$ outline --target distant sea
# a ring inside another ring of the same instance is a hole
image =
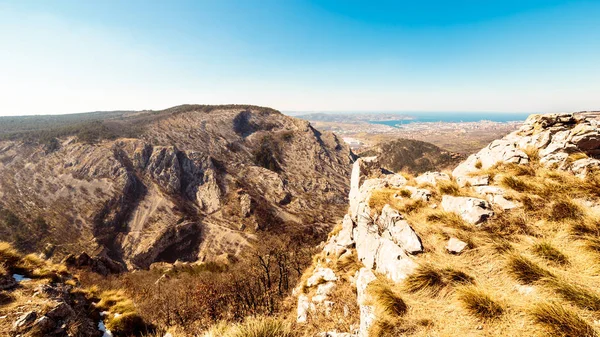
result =
[[[376,124],[382,124],[395,127],[398,125],[404,124],[430,122],[444,122],[448,123],[465,122],[491,121],[500,122],[525,121],[528,116],[533,113],[513,113],[483,112],[479,113],[475,112],[453,112],[423,113],[425,112],[413,113],[408,113],[404,112],[402,118],[397,120],[377,120],[369,121],[369,123]]]

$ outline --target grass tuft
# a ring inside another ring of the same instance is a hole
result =
[[[549,218],[551,221],[574,220],[581,219],[584,215],[582,208],[571,200],[560,200],[553,203],[552,202]]]
[[[415,200],[411,199],[408,199],[404,201],[397,204],[396,207],[399,212],[405,214],[412,214],[428,206],[427,202],[424,201],[420,199]]]
[[[117,316],[110,317],[106,322],[106,326],[114,335],[121,336],[129,336],[138,335],[142,332],[147,332],[148,327],[141,316],[136,313],[132,312],[128,312]]]
[[[401,197],[406,198],[410,198],[412,194],[409,190],[405,189],[401,189],[398,193]]]
[[[564,280],[556,278],[550,278],[548,279],[544,279],[544,284],[550,288],[565,300],[578,307],[583,309],[596,311],[600,311],[600,297],[591,291],[579,286],[570,284]]]
[[[21,259],[20,263],[22,267],[27,268],[37,268],[45,265],[46,261],[41,258],[37,255],[32,253],[25,256]]]
[[[21,259],[22,255],[14,248],[13,248],[11,244],[7,242],[0,242],[0,263],[2,263],[9,267],[14,265]]]
[[[571,223],[570,227],[570,231],[572,235],[579,236],[585,236],[589,235],[592,236],[600,236],[600,219],[596,217],[586,217],[581,221],[575,221]]]
[[[600,253],[600,238],[591,236],[586,236],[585,238],[584,236],[585,242],[585,248],[586,248],[591,251],[596,253]]]
[[[527,284],[531,284],[543,278],[548,278],[553,276],[550,272],[544,269],[528,259],[520,255],[514,254],[508,258],[507,268],[510,274],[516,279],[520,282]]]
[[[461,216],[456,213],[452,212],[448,212],[440,210],[432,212],[426,216],[426,221],[434,223],[439,223],[455,228],[462,229],[467,231],[472,230],[473,226],[468,225],[462,218]]]
[[[531,146],[529,146],[522,150],[528,157],[530,162],[536,163],[534,162],[539,162],[540,157],[539,154],[539,149],[535,147]]]
[[[294,337],[299,335],[292,330],[292,325],[279,319],[268,317],[248,317],[243,322],[228,324],[224,322],[219,322],[208,330],[202,337]]]
[[[357,271],[362,267],[362,263],[358,259],[357,255],[356,250],[352,249],[350,254],[344,252],[336,262],[335,267],[336,271],[340,272],[353,273]]]
[[[434,295],[438,294],[443,289],[449,286],[456,285],[473,284],[473,278],[463,272],[450,268],[438,269],[430,265],[421,265],[416,269],[414,273],[405,278],[404,285],[407,291],[412,292],[428,292]]]
[[[490,319],[499,317],[504,311],[503,307],[495,301],[484,291],[473,286],[460,288],[458,291],[458,297],[466,309],[474,316],[485,319]]]
[[[553,246],[547,242],[541,242],[536,244],[532,247],[532,251],[538,256],[545,259],[553,262],[560,265],[565,265],[569,263],[567,256]]]
[[[394,317],[401,316],[406,313],[408,307],[402,298],[391,289],[388,285],[380,281],[370,283],[367,289],[368,292],[371,297],[373,304],[380,313],[379,316],[382,314]]]
[[[458,185],[455,181],[445,180],[441,180],[437,182],[438,191],[443,195],[448,195],[459,196],[461,191],[459,186]]]
[[[512,189],[518,192],[524,192],[530,189],[530,188],[526,182],[515,176],[509,175],[507,175],[503,177],[500,183],[505,187]]]
[[[565,308],[561,304],[554,302],[548,302],[546,303],[540,303],[532,307],[529,312],[534,321],[545,328],[553,336],[571,337],[575,336],[582,337],[596,337],[598,336],[592,327],[575,313]]]
[[[380,318],[375,320],[369,329],[368,336],[385,337],[391,337],[404,336],[408,333],[415,331],[415,326],[408,324],[400,319],[396,319],[388,317]]]
[[[99,297],[100,301],[96,305],[99,309],[115,313],[123,314],[128,313],[132,313],[136,311],[133,302],[127,297],[123,291],[119,290],[109,290],[101,293]]]

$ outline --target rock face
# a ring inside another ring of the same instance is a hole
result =
[[[368,336],[369,329],[375,320],[375,308],[369,304],[369,296],[367,292],[367,288],[370,283],[376,280],[376,277],[370,268],[361,268],[358,273],[356,280],[357,296],[357,300],[360,310],[360,323],[359,336]]]
[[[479,169],[487,169],[498,163],[509,163],[522,164],[527,163],[530,159],[524,151],[529,150],[537,151],[541,163],[549,167],[554,167],[565,170],[569,170],[582,177],[592,172],[600,166],[600,162],[596,157],[600,155],[600,131],[597,120],[585,118],[582,114],[563,114],[531,115],[520,129],[506,136],[502,139],[494,141],[485,148],[470,157],[454,169],[453,176],[458,177],[465,177]],[[573,153],[578,153],[586,158],[575,160],[570,159]]]
[[[415,254],[423,251],[423,247],[420,239],[408,223],[398,212],[388,205],[385,205],[378,220],[383,229],[382,237],[390,239],[397,245],[409,254]]]
[[[457,213],[467,222],[476,225],[483,222],[494,215],[490,205],[487,201],[480,199],[469,197],[457,197],[448,195],[444,195],[442,199],[442,207],[445,211]]]
[[[354,164],[351,178],[350,207],[342,222],[340,230],[329,238],[323,250],[328,259],[316,265],[312,273],[302,285],[312,296],[302,294],[298,295],[297,320],[300,324],[306,322],[309,312],[323,308],[322,303],[335,303],[331,296],[332,290],[340,279],[333,270],[326,266],[329,259],[338,258],[351,255],[350,251],[354,250],[359,260],[364,266],[355,276],[361,320],[358,335],[366,337],[368,329],[375,319],[374,308],[368,304],[366,289],[368,284],[376,279],[374,271],[384,275],[394,282],[399,282],[407,277],[417,266],[413,256],[423,251],[421,240],[409,223],[401,214],[388,205],[384,206],[378,214],[369,208],[369,199],[374,190],[388,187],[405,188],[406,180],[403,176],[391,173],[380,168],[376,157],[359,158]]]
[[[439,172],[427,172],[415,178],[415,179],[418,184],[429,184],[435,186],[436,186],[438,181],[443,180],[448,181],[450,180],[450,176],[448,174]]]
[[[211,259],[224,253],[237,255],[256,242],[262,231],[273,227],[314,226],[336,222],[346,208],[352,152],[335,134],[318,132],[307,122],[286,116],[272,109],[249,106],[181,106],[161,111],[139,112],[105,123],[124,123],[140,129],[134,138],[119,138],[91,143],[68,136],[55,140],[57,145],[50,151],[43,145],[25,141],[0,141],[0,211],[10,215],[0,217],[15,222],[8,226],[3,226],[0,235],[4,240],[13,241],[23,250],[42,250],[48,242],[58,247],[54,252],[59,258],[84,252],[93,258],[100,254],[129,268],[146,268],[153,262],[182,260]],[[32,231],[17,233],[16,229]]]

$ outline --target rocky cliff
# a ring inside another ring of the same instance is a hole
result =
[[[597,157],[600,152],[600,131],[596,122],[574,114],[532,115],[521,129],[491,144],[456,167],[453,173],[428,172],[415,178],[393,173],[381,168],[377,157],[360,158],[353,164],[348,213],[331,234],[295,292],[297,297],[297,322],[320,336],[332,336],[517,335],[560,335],[597,336],[597,323],[588,310],[600,302],[594,286],[600,280],[591,260],[598,258],[594,245],[600,232],[600,183]]]
[[[90,256],[113,260],[124,266],[145,268],[155,261],[210,259],[222,254],[240,255],[266,231],[283,231],[315,235],[343,211],[352,154],[347,146],[333,134],[319,132],[307,122],[286,116],[275,110],[251,106],[182,106],[160,111],[129,113],[120,119],[104,121],[100,130],[120,130],[125,128],[138,130],[133,138],[112,137],[91,143],[81,131],[78,136],[46,131],[60,136],[42,145],[25,137],[0,142],[0,238],[15,242],[21,249],[44,251],[48,256],[87,252]]]

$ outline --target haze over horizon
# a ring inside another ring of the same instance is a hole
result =
[[[541,112],[600,110],[600,64],[596,59],[600,51],[599,2],[555,0],[507,1],[380,1],[367,4],[360,1],[233,1],[184,1],[162,2],[109,0],[100,2],[56,1],[0,1],[0,85],[0,115],[76,113],[90,111],[161,109],[186,103],[211,104],[251,104],[271,107],[283,111],[468,111]]]

